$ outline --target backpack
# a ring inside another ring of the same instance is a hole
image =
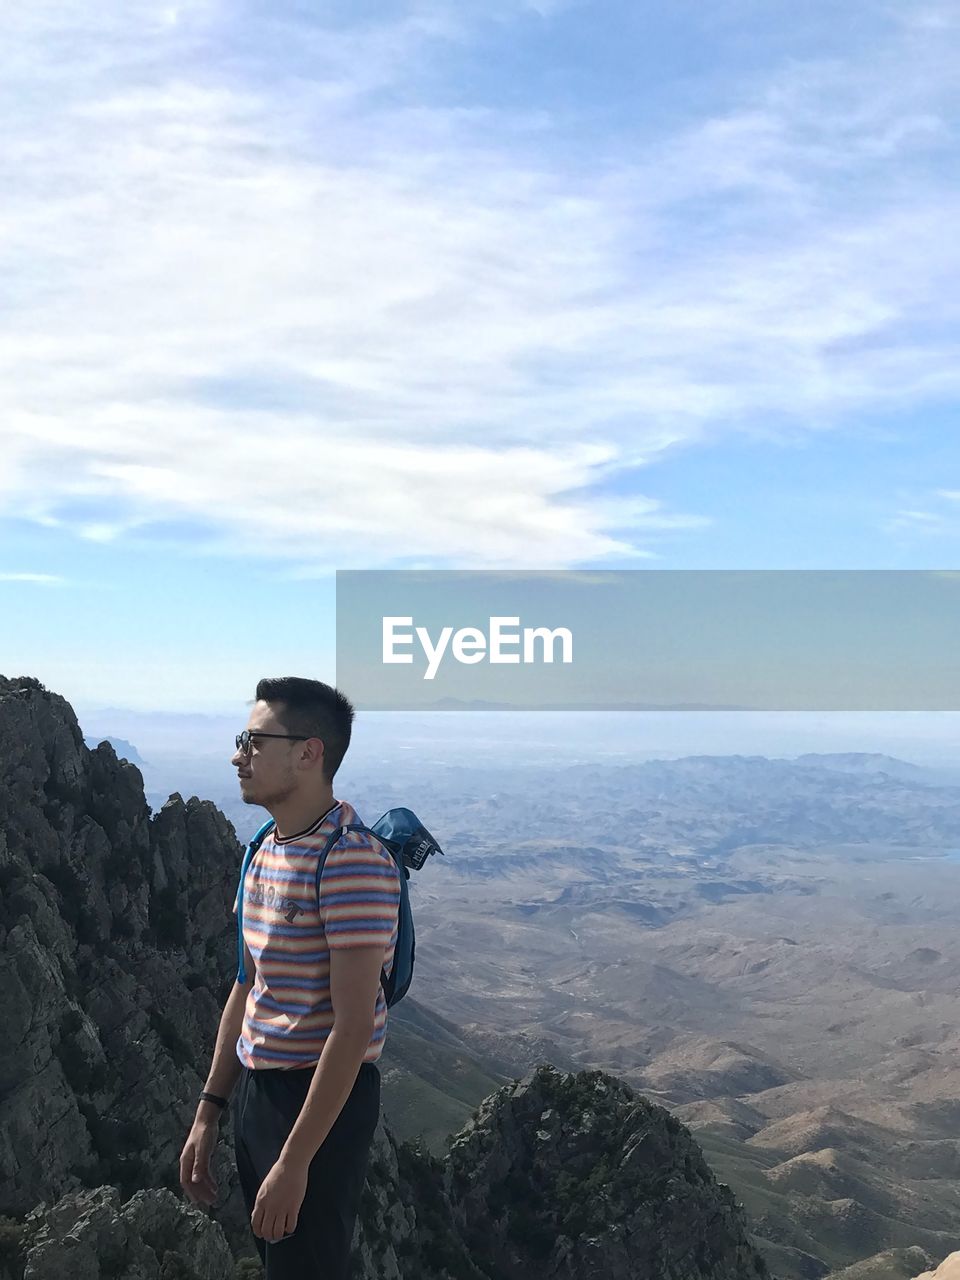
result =
[[[410,876],[410,869],[420,870],[431,854],[444,852],[411,810],[404,808],[388,810],[371,828],[359,823],[340,826],[332,832],[319,856],[316,877],[317,900],[319,907],[320,881],[327,856],[331,850],[348,832],[363,831],[372,835],[391,854],[401,873],[398,930],[391,975],[381,971],[381,982],[387,1007],[397,1004],[407,992],[412,980],[415,955],[415,932],[407,882]],[[271,818],[256,833],[246,848],[242,862],[237,898],[238,940],[238,966],[237,981],[242,984],[246,982],[243,935],[243,889],[247,871],[263,840],[276,824]]]

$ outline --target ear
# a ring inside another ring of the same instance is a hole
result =
[[[306,768],[323,768],[324,760],[324,744],[322,739],[316,737],[307,739],[301,744],[300,759],[301,765]]]

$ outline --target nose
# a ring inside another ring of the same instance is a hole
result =
[[[246,758],[244,752],[239,748],[237,748],[231,758],[231,764],[235,766],[239,765],[240,762]]]

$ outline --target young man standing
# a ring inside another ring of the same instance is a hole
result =
[[[351,1240],[380,1104],[380,1075],[375,1064],[383,1048],[387,1015],[380,970],[390,975],[397,936],[400,876],[392,856],[363,831],[343,834],[327,855],[318,897],[317,858],[334,830],[360,821],[351,805],[334,799],[332,781],[350,741],[353,707],[339,691],[318,681],[291,677],[260,680],[253,709],[233,757],[244,802],[264,807],[276,822],[253,859],[242,887],[246,983],[235,982],[221,1017],[211,1068],[180,1161],[180,1183],[193,1201],[211,1205],[218,1192],[210,1168],[220,1114],[237,1082],[235,1125],[237,1168],[267,1280],[342,1280],[347,1275]]]

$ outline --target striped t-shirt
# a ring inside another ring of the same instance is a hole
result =
[[[271,831],[254,856],[244,880],[243,937],[256,966],[255,980],[247,997],[242,1032],[236,1047],[240,1060],[249,1068],[292,1068],[316,1065],[335,1018],[330,997],[330,950],[380,945],[384,950],[383,968],[390,976],[397,936],[401,876],[392,855],[366,832],[348,832],[329,851],[322,875],[318,905],[317,880],[318,857],[331,833],[338,827],[360,822],[354,808],[340,801],[308,830],[282,839]],[[382,988],[377,990],[373,1033],[362,1061],[375,1063],[382,1051],[388,1015]]]

